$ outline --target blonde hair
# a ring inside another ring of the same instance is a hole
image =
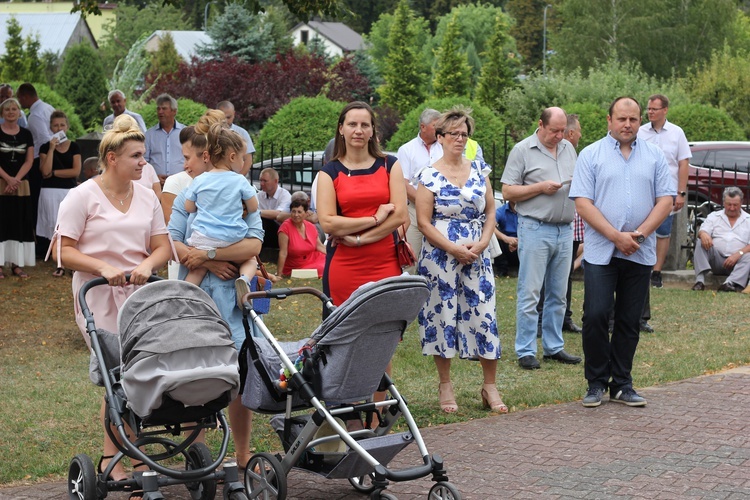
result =
[[[19,102],[16,98],[11,97],[7,99],[0,104],[0,115],[4,112],[6,108],[10,106],[11,104],[15,104],[20,111],[22,108]]]
[[[446,132],[450,131],[458,127],[463,123],[465,123],[467,127],[467,132],[470,137],[474,130],[474,121],[471,115],[472,109],[468,107],[457,104],[441,115],[435,125],[436,134],[444,136]]]
[[[222,125],[226,123],[226,117],[223,111],[216,109],[208,109],[199,119],[195,126],[195,133],[203,135],[207,135],[212,125],[216,124],[220,124]]]
[[[107,166],[107,154],[110,152],[118,153],[126,142],[131,141],[145,142],[145,137],[134,118],[126,114],[122,114],[115,119],[112,128],[105,133],[99,146],[99,169],[101,173],[105,173]]]
[[[207,135],[207,140],[208,144],[207,149],[211,163],[215,166],[219,164],[231,151],[242,154],[246,148],[244,142],[240,135],[233,131],[226,128],[221,123],[215,123],[210,128]]]

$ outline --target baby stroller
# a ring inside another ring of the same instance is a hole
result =
[[[90,337],[92,353],[90,375],[93,382],[105,386],[105,429],[119,450],[104,470],[96,471],[90,457],[79,453],[69,464],[68,491],[70,499],[91,500],[105,498],[110,491],[143,491],[143,500],[163,500],[159,487],[185,483],[193,500],[214,499],[218,482],[224,482],[224,499],[241,500],[247,499],[235,462],[222,463],[226,455],[229,439],[229,427],[222,411],[238,393],[240,382],[237,366],[237,352],[227,324],[222,320],[211,298],[197,286],[181,281],[164,281],[153,276],[149,281],[157,281],[137,290],[125,301],[118,315],[119,336],[96,328],[93,316],[86,302],[86,293],[93,287],[108,284],[104,278],[97,278],[84,284],[79,293],[79,301]],[[116,481],[110,475],[114,468],[125,456],[148,467],[147,471],[135,471],[132,478]],[[196,440],[203,429],[214,429],[218,427],[223,431],[223,438],[218,456],[215,460],[209,448]],[[160,463],[180,455],[184,457],[185,470],[172,469]],[[128,436],[125,426],[126,421],[135,436]],[[185,437],[177,442],[176,437],[184,433]],[[117,437],[110,424],[117,428]]]
[[[403,275],[364,285],[339,307],[335,309],[329,298],[314,288],[288,288],[248,293],[243,297],[246,340],[240,355],[243,405],[257,412],[272,414],[271,423],[280,438],[285,456],[259,452],[253,456],[245,472],[245,486],[249,498],[286,498],[287,474],[295,467],[333,479],[347,479],[357,491],[370,495],[371,499],[395,499],[385,490],[390,481],[407,481],[431,475],[435,483],[429,493],[429,499],[461,499],[460,492],[448,481],[441,456],[430,456],[404,399],[384,372],[398,345],[407,326],[417,315],[429,295],[428,283],[422,277]],[[319,298],[331,313],[309,338],[294,342],[278,342],[253,309],[253,301],[284,298],[295,294],[312,294]],[[388,469],[387,464],[412,441],[418,445],[423,464],[399,470]],[[391,434],[391,429],[402,415],[409,430]],[[370,400],[375,390],[387,390],[386,401],[375,403]],[[263,337],[251,337],[248,316],[261,333]],[[343,420],[352,421],[359,430],[348,430]],[[312,408],[313,413],[297,411]],[[363,413],[367,425],[361,425]]]

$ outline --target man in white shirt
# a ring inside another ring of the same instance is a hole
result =
[[[141,115],[131,111],[126,108],[126,98],[123,92],[117,89],[108,92],[108,102],[110,103],[113,113],[106,117],[103,121],[103,128],[106,132],[113,125],[115,118],[123,114],[126,114],[134,118],[141,130],[145,133],[147,129],[144,121]]]
[[[272,168],[266,168],[261,171],[260,178],[260,190],[258,194],[258,204],[263,226],[265,232],[263,246],[265,248],[278,248],[278,230],[284,214],[290,213],[291,195],[289,191],[279,186],[279,174]]]
[[[397,155],[404,176],[408,201],[408,211],[410,219],[410,224],[406,236],[416,255],[420,255],[423,236],[418,229],[414,202],[418,185],[418,174],[426,167],[432,164],[443,156],[442,146],[436,141],[435,124],[441,114],[437,110],[426,108],[420,116],[419,132],[416,137],[399,148]],[[412,274],[415,269],[415,265],[407,269]]]
[[[253,163],[253,156],[256,150],[249,134],[245,129],[235,124],[234,125],[235,113],[235,109],[233,104],[230,101],[226,100],[218,103],[217,108],[225,114],[227,126],[228,124],[231,130],[235,131],[242,137],[246,144],[246,152],[243,158],[243,169],[239,173],[242,175],[246,175]]]
[[[705,290],[705,274],[710,270],[716,275],[728,276],[718,290],[722,292],[741,292],[747,284],[750,270],[750,216],[742,210],[743,194],[739,188],[733,186],[725,189],[723,195],[724,210],[713,212],[707,217],[698,234],[700,245],[696,245],[693,259],[696,278],[696,282],[692,289],[698,291]]]
[[[50,127],[50,117],[55,110],[54,107],[40,100],[34,86],[29,83],[22,83],[17,90],[17,98],[22,107],[29,109],[28,128],[31,131],[34,143],[34,161],[28,176],[30,186],[33,210],[33,223],[36,224],[38,202],[42,179],[39,167],[39,151],[41,146],[50,141],[52,134]],[[37,255],[43,256],[46,249],[44,241],[40,241],[36,248]]]

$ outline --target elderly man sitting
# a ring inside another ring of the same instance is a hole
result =
[[[750,216],[742,210],[743,193],[738,187],[729,187],[724,190],[723,197],[724,210],[714,212],[708,215],[698,234],[700,245],[696,245],[694,253],[694,265],[696,277],[696,282],[692,289],[701,291],[705,289],[705,273],[710,270],[716,275],[728,276],[724,283],[719,287],[717,291],[730,292],[741,292],[747,284],[750,271],[750,258],[747,254],[750,250]]]

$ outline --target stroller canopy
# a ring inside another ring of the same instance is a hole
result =
[[[128,400],[128,405],[138,416],[146,418],[168,398],[187,407],[204,405],[213,401],[229,390],[231,400],[239,391],[239,376],[236,349],[227,323],[223,320],[210,296],[198,287],[184,281],[164,280],[140,288],[125,301],[118,315],[118,324],[120,333],[122,385]]]

